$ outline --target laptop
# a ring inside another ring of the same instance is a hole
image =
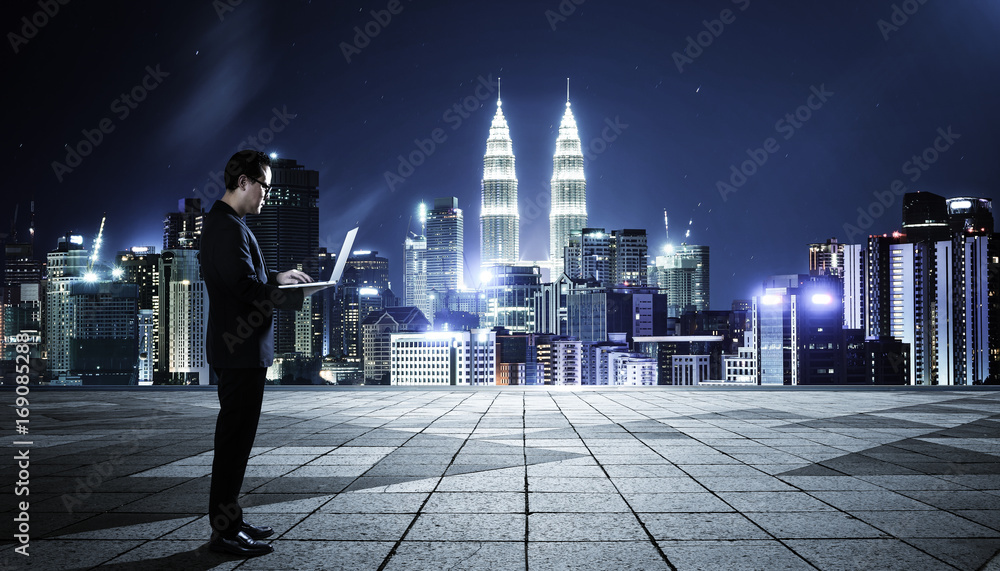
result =
[[[280,285],[279,289],[306,288],[318,288],[323,289],[337,284],[343,273],[354,242],[358,227],[356,227],[348,232],[340,252],[336,260],[335,266],[329,279],[324,282],[314,282]]]

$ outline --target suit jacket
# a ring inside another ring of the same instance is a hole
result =
[[[273,308],[301,310],[303,298],[302,289],[278,289],[276,271],[268,272],[256,239],[245,223],[227,203],[217,200],[203,222],[199,259],[209,300],[209,312],[205,347],[208,364],[216,368],[249,368],[270,366],[273,361]]]

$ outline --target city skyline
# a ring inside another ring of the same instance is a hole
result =
[[[119,28],[87,9],[64,5],[34,36],[11,46],[15,75],[38,89],[14,92],[19,107],[9,139],[17,194],[5,201],[24,224],[29,199],[36,202],[37,252],[52,250],[57,237],[71,231],[92,237],[107,210],[106,252],[159,243],[163,217],[179,200],[213,192],[213,176],[232,152],[259,137],[264,149],[320,172],[320,244],[336,246],[345,228],[361,225],[358,246],[382,252],[391,259],[392,284],[400,289],[405,225],[416,203],[455,195],[469,216],[477,218],[485,143],[502,76],[504,108],[518,160],[523,259],[544,259],[548,235],[547,193],[566,77],[573,78],[572,100],[583,146],[591,226],[647,229],[651,254],[665,243],[660,210],[670,210],[673,236],[712,247],[714,307],[751,296],[767,275],[800,271],[808,261],[802,245],[836,237],[843,243],[861,243],[865,234],[896,230],[901,201],[892,184],[946,195],[994,197],[1000,167],[994,164],[998,59],[989,33],[1000,14],[986,3],[922,4],[914,13],[896,13],[899,3],[817,6],[742,1],[705,5],[526,3],[492,6],[387,4],[322,6],[201,6],[190,12],[116,5],[135,25]],[[112,55],[117,63],[96,77],[76,61]],[[476,267],[477,231],[464,237],[471,267]],[[74,167],[65,144],[86,152],[89,133],[91,149]],[[24,2],[12,13],[30,18],[38,5]],[[18,35],[22,23],[11,18],[10,29]],[[75,57],[59,59],[71,46]]]

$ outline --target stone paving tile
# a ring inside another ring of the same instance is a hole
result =
[[[741,477],[718,476],[698,477],[697,480],[698,483],[712,491],[720,492],[727,491],[795,491],[795,489],[777,478],[765,476]]]
[[[961,510],[1000,510],[1000,497],[983,492],[970,490],[924,491],[913,491],[907,490],[898,493],[937,508],[950,511]]]
[[[574,492],[617,493],[615,486],[609,478],[568,478],[546,477],[533,477],[528,479],[528,492]]]
[[[730,512],[735,511],[732,507],[721,500],[714,494],[706,492],[702,493],[686,492],[682,493],[665,493],[649,494],[637,493],[625,494],[624,498],[634,512],[664,513],[673,512]]]
[[[787,512],[783,513],[745,513],[746,517],[750,519],[776,538],[781,539],[808,538],[877,538],[886,537],[885,533],[848,514],[837,512]],[[900,514],[913,519],[913,512],[891,512]]]
[[[295,513],[311,513],[329,500],[330,496],[302,496],[298,494],[262,494],[252,493],[241,497],[240,501],[245,513],[250,514]]]
[[[411,541],[508,541],[525,542],[525,514],[485,514],[421,513],[404,539]]]
[[[621,495],[609,493],[565,493],[531,492],[528,496],[528,508],[533,513],[545,512],[564,513],[602,513],[627,512],[631,511]]]
[[[157,518],[148,514],[99,514],[80,523],[60,530],[60,539],[84,540],[88,539],[101,540],[128,540],[155,539],[166,535],[200,518],[195,516],[167,519]]]
[[[836,508],[830,506],[816,498],[814,493],[810,494],[794,491],[784,491],[780,492],[719,492],[718,496],[724,501],[740,512],[801,512],[824,511],[835,511]]]
[[[950,513],[942,511],[921,512],[917,514],[903,511],[850,511],[851,515],[896,537],[903,538],[921,538],[964,537],[968,538],[996,536],[996,531]]]
[[[771,539],[771,536],[742,514],[736,513],[640,513],[639,517],[645,525],[650,534],[657,540],[697,539],[710,540]]]
[[[870,569],[908,571],[915,569],[926,570],[935,570],[954,569],[951,565],[929,555],[898,539],[857,539],[853,540],[833,539],[791,540],[787,542],[789,547],[820,569]]]
[[[261,570],[286,569],[291,570],[335,570],[354,571],[362,569],[377,569],[392,549],[393,542],[357,541],[304,541],[279,539],[270,543],[276,551],[271,554],[246,560],[238,569]]]
[[[551,542],[531,541],[528,546],[528,569],[538,569],[559,571],[600,569],[610,571],[653,571],[670,569],[653,544],[647,541],[607,542]]]
[[[399,546],[386,567],[386,571],[410,571],[422,569],[447,569],[475,571],[522,571],[526,568],[524,543],[512,542],[431,541],[404,541]]]
[[[876,509],[883,510],[937,510],[934,506],[888,490],[879,491],[813,491],[808,493],[812,496],[843,511],[850,511]],[[918,514],[913,514],[913,517],[922,517]]]
[[[788,571],[811,570],[815,568],[781,543],[774,540],[696,541],[675,541],[666,540],[657,542],[663,552],[678,571],[697,570],[755,571],[765,569],[772,571]]]
[[[992,571],[1000,568],[1000,538],[922,538],[918,540],[906,540],[912,545],[934,557],[962,569],[981,569]]]
[[[419,492],[401,492],[383,495],[367,493],[341,493],[321,505],[317,513],[417,513],[430,494]]]
[[[528,537],[530,541],[581,541],[585,542],[596,541],[624,541],[633,540],[643,535],[642,528],[634,515],[630,513],[533,513],[528,516]]]
[[[51,540],[31,541],[29,551],[31,569],[56,570],[61,571],[67,569],[67,563],[78,569],[99,565],[112,559],[143,544],[146,540],[74,540],[52,539]]]
[[[414,518],[415,514],[346,514],[318,513],[307,516],[280,537],[284,539],[313,540],[331,540],[394,541],[401,537]]]
[[[132,550],[122,554],[102,565],[100,569],[118,569],[127,570],[139,568],[147,570],[162,569],[194,569],[231,570],[243,563],[243,559],[235,559],[222,554],[211,552],[208,548],[208,539],[199,540],[185,540],[153,541],[143,544]]]
[[[959,516],[993,529],[1000,532],[1000,510],[953,510],[952,513]]]
[[[437,492],[432,494],[423,509],[423,513],[525,513],[525,494],[521,492]]]

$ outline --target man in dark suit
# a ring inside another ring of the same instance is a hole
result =
[[[209,518],[213,529],[210,550],[245,556],[263,555],[274,551],[269,544],[258,541],[273,534],[272,528],[249,525],[244,519],[238,499],[259,421],[267,368],[273,363],[273,308],[296,310],[302,308],[303,288],[279,289],[278,284],[312,282],[311,277],[297,269],[279,273],[267,269],[256,239],[243,220],[246,214],[259,214],[270,189],[271,173],[269,156],[260,152],[245,149],[232,156],[225,169],[226,192],[205,217],[202,232],[200,258],[203,277],[209,298],[209,313],[206,340],[207,361],[217,374],[220,409],[216,426],[210,495]]]

